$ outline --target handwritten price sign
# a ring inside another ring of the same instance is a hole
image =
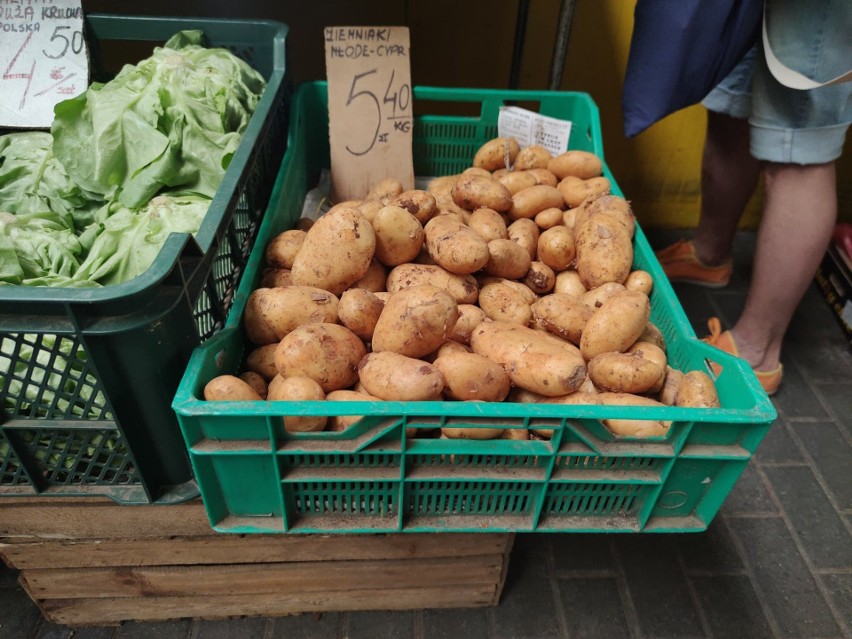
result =
[[[383,179],[391,177],[398,179],[407,190],[415,186],[411,146],[413,124],[409,32],[405,27],[327,27],[324,32],[328,84],[332,193],[334,200],[362,199],[373,185]]]
[[[45,128],[51,125],[53,118],[53,108],[56,103],[85,91],[89,81],[88,58],[83,32],[83,12],[80,0],[0,0],[0,126],[20,128]]]

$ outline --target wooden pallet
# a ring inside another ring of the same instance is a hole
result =
[[[249,615],[269,616],[318,611],[375,610],[490,606],[499,602],[513,537],[509,534],[294,535],[224,535],[211,532],[200,501],[168,506],[121,506],[95,499],[0,499],[0,556],[9,566],[21,570],[19,581],[49,621],[65,625],[103,625],[129,620],[164,620],[188,617],[210,619]]]

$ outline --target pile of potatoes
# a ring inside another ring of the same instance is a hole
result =
[[[435,178],[425,190],[406,191],[392,178],[375,185],[364,200],[339,202],[315,222],[302,219],[297,229],[282,232],[266,246],[266,271],[247,303],[243,324],[252,345],[243,375],[216,377],[203,390],[207,400],[365,400],[422,401],[435,400],[648,406],[718,407],[719,402],[712,379],[697,370],[685,374],[668,366],[664,337],[649,320],[652,279],[646,271],[632,270],[635,221],[628,201],[613,195],[597,155],[572,150],[554,157],[540,145],[520,149],[514,139],[497,138],[480,147],[470,168],[457,175]],[[285,416],[284,427],[289,432],[344,430],[360,417]],[[670,423],[651,420],[607,419],[603,424],[616,435],[637,437],[665,435]],[[480,428],[444,429],[442,437],[529,438],[528,431]],[[535,431],[532,437],[549,437],[548,431]]]

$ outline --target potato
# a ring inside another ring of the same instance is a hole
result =
[[[367,272],[375,251],[376,240],[373,228],[363,215],[355,209],[343,208],[334,213],[327,213],[318,220],[307,233],[301,248],[295,258],[291,273],[294,285],[313,286],[326,290],[337,295],[363,277]]]
[[[558,179],[555,175],[545,168],[534,168],[527,171],[530,174],[537,180],[537,184],[541,184],[556,187],[558,183]]]
[[[484,270],[490,275],[510,279],[521,279],[529,270],[531,262],[528,252],[518,244],[508,239],[495,239],[488,243],[489,258]]]
[[[543,210],[555,207],[562,208],[563,204],[563,197],[560,191],[554,187],[543,185],[534,185],[519,191],[511,197],[511,206],[508,210],[511,218],[516,220],[523,218],[529,219],[534,217]]]
[[[568,209],[563,212],[562,224],[567,227],[573,229],[576,227],[576,223],[577,213],[582,209],[578,208]]]
[[[609,192],[611,188],[610,181],[605,177],[597,177],[585,180],[572,176],[566,176],[557,186],[561,193],[567,206],[572,208],[580,206],[583,202],[589,198],[596,198]]]
[[[237,377],[232,375],[221,375],[214,378],[206,384],[203,390],[203,398],[208,401],[246,401],[261,400],[260,396],[249,384]]]
[[[478,271],[485,266],[489,259],[488,243],[478,234],[470,228],[448,216],[437,216],[428,222],[425,228],[426,247],[430,256],[443,268],[452,273],[464,275]]]
[[[310,229],[314,222],[314,220],[310,218],[303,217],[298,220],[296,227],[298,230],[307,231]]]
[[[364,341],[371,341],[376,325],[384,307],[384,302],[369,290],[353,288],[343,292],[340,299],[338,310],[340,322]]]
[[[491,172],[485,169],[478,167],[469,167],[462,171],[461,176],[472,175],[483,177],[492,178]]]
[[[513,387],[510,391],[506,401],[517,403],[538,403],[551,398],[517,387]]]
[[[501,215],[492,209],[486,208],[480,208],[473,212],[470,217],[468,224],[469,228],[474,231],[487,242],[496,239],[507,239],[508,237],[506,224]]]
[[[486,285],[480,290],[479,303],[481,309],[489,319],[527,326],[532,321],[532,313],[529,302],[524,299],[522,295],[504,283],[494,283]]]
[[[535,293],[530,290],[527,286],[517,281],[485,275],[480,275],[478,278],[480,289],[489,284],[503,284],[507,286],[517,293],[526,303],[531,304],[538,299]]]
[[[656,363],[662,369],[660,377],[664,376],[668,365],[666,353],[661,348],[654,344],[646,342],[641,342],[637,341],[627,349],[626,353],[635,353],[646,359]],[[655,392],[660,390],[658,387]]]
[[[549,162],[553,156],[547,149],[539,145],[531,145],[520,150],[514,162],[514,167],[516,171],[521,171],[529,169],[546,169]]]
[[[474,304],[477,300],[479,290],[475,279],[470,275],[457,275],[449,272],[439,266],[414,264],[406,264],[395,267],[387,276],[387,290],[392,293],[417,285],[428,284],[447,290],[459,304]]]
[[[440,370],[445,380],[444,392],[448,397],[458,400],[478,400],[492,402],[500,402],[508,395],[511,385],[509,377],[500,365],[481,355],[473,353],[456,353],[444,353],[434,361],[434,366]]]
[[[656,437],[665,435],[670,427],[670,422],[666,421],[627,419],[605,419],[601,421],[609,431],[618,436],[635,437],[639,438],[648,437]],[[662,406],[664,405],[652,399],[631,394],[604,392],[597,396],[600,402],[605,405],[618,406]]]
[[[625,291],[626,287],[620,283],[610,282],[590,290],[583,294],[580,298],[585,305],[594,310],[601,307],[604,302],[616,294]]]
[[[603,214],[592,214],[575,227],[576,255],[576,269],[583,283],[589,290],[608,282],[624,283],[630,272],[633,260],[633,249],[631,237],[621,223],[614,218]]]
[[[292,285],[291,273],[289,269],[268,268],[263,271],[262,279],[259,284],[259,288],[273,288],[284,287]]]
[[[440,371],[431,364],[396,353],[387,351],[365,355],[358,366],[359,378],[365,389],[372,395],[381,399],[391,401],[422,401],[439,399],[444,387],[444,378]]]
[[[629,203],[624,198],[613,195],[603,195],[599,197],[585,202],[578,212],[578,216],[582,217],[595,214],[601,214],[610,216],[619,221],[625,228],[632,239],[635,229],[635,219]]]
[[[372,293],[384,304],[385,303],[390,299],[391,293],[386,291],[382,291],[380,292],[376,292]]]
[[[508,374],[514,385],[545,396],[557,396],[569,394],[575,391],[586,377],[586,368],[578,349],[570,343],[542,332],[518,325],[499,321],[482,323],[474,331],[470,341],[473,352],[485,356],[501,365]]]
[[[461,439],[484,440],[498,439],[502,437],[505,429],[500,428],[478,427],[441,427],[442,436],[449,439]]]
[[[583,393],[598,394],[600,391],[594,384],[590,377],[587,376],[583,383],[578,390],[578,393]]]
[[[456,300],[445,290],[429,285],[422,285],[404,289],[393,294],[385,305],[375,326],[372,341],[373,352],[390,351],[414,358],[424,356],[433,351],[451,335],[459,316]]]
[[[239,378],[251,387],[262,399],[266,399],[268,391],[268,388],[266,380],[263,375],[252,371],[247,371],[240,374]]]
[[[425,225],[429,220],[437,214],[437,204],[435,196],[427,191],[419,190],[410,190],[404,192],[390,201],[389,205],[399,207],[405,209],[416,218],[421,225]]]
[[[412,261],[419,253],[423,245],[425,238],[424,230],[417,218],[406,210],[396,206],[385,206],[377,212],[372,222],[375,235],[375,259],[387,266],[394,266]]]
[[[539,228],[533,220],[524,218],[512,222],[507,228],[507,238],[521,245],[529,254],[531,260],[535,260],[537,256],[537,245],[540,234]]]
[[[679,385],[675,405],[679,407],[717,408],[721,406],[720,401],[714,383],[707,374],[701,371],[696,370],[685,373]]]
[[[579,346],[584,327],[593,314],[592,310],[575,297],[564,294],[552,294],[544,297],[533,304],[531,308],[536,323],[551,332]]]
[[[471,351],[469,347],[459,342],[452,340],[445,340],[437,350],[420,359],[433,364],[435,360],[449,353],[470,353]]]
[[[326,401],[380,401],[379,399],[364,392],[360,392],[345,390],[339,390],[326,394]],[[353,416],[330,416],[326,430],[336,432],[344,431],[350,426],[363,418],[363,414]]]
[[[355,207],[348,207],[357,209],[371,224],[378,211],[382,209],[386,205],[379,199],[374,199],[372,200],[367,200],[363,202]],[[338,205],[331,210],[339,209]]]
[[[580,349],[585,359],[590,360],[600,354],[610,352],[624,352],[633,344],[644,329],[650,313],[650,304],[646,295],[635,291],[624,291],[613,296],[597,309],[586,323],[580,343]]]
[[[536,178],[532,175],[524,171],[510,171],[497,180],[506,187],[512,195],[524,189],[537,184]]]
[[[564,213],[561,208],[555,207],[551,208],[545,209],[537,214],[534,219],[535,223],[543,230],[546,230],[555,226],[563,225],[563,219]]]
[[[476,175],[463,175],[454,186],[451,193],[454,203],[460,207],[469,211],[484,207],[490,208],[498,212],[507,211],[512,207],[512,195],[506,187],[496,180],[490,177],[484,177]]]
[[[647,342],[656,345],[664,352],[666,351],[665,339],[660,330],[653,323],[648,322],[642,333],[637,339],[637,343],[642,342]]]
[[[515,160],[520,150],[518,143],[514,138],[494,138],[481,146],[477,151],[473,160],[473,166],[485,169],[489,171],[493,171],[510,166]],[[506,159],[508,155],[508,164]]]
[[[400,181],[393,178],[385,178],[372,187],[365,198],[365,200],[378,200],[386,205],[394,198],[403,193],[404,189]]]
[[[583,179],[587,179],[599,176],[602,172],[602,161],[594,154],[589,152],[577,150],[572,150],[566,152],[551,159],[548,163],[547,169],[561,180],[570,175]]]
[[[573,231],[565,226],[556,226],[541,233],[537,245],[537,252],[538,260],[549,266],[557,273],[566,270],[575,259],[575,244]]]
[[[274,378],[278,373],[275,363],[275,353],[278,343],[276,342],[271,344],[260,346],[252,351],[248,356],[246,362],[246,368],[250,371],[258,374],[268,381]]]
[[[665,374],[665,368],[655,362],[645,358],[638,352],[630,353],[608,352],[596,356],[588,362],[588,374],[595,386],[605,391],[637,394],[656,391],[661,383]]]
[[[569,270],[561,272],[556,275],[556,282],[554,288],[554,293],[560,293],[567,294],[579,297],[585,294],[587,290],[580,279],[576,271]]]
[[[528,271],[522,280],[523,284],[535,293],[541,295],[551,292],[555,286],[556,276],[552,268],[541,262],[536,261],[531,263]]]
[[[503,439],[519,441],[526,441],[530,439],[530,430],[523,428],[504,428],[500,438]]]
[[[538,403],[547,404],[572,405],[598,405],[601,403],[598,397],[599,393],[591,393],[578,390],[577,392],[567,395],[558,397],[544,398]]]
[[[678,389],[685,375],[680,371],[668,366],[663,385],[659,395],[659,401],[664,404],[670,406],[674,406],[677,400]]]
[[[344,389],[354,384],[358,377],[357,366],[366,353],[366,348],[361,340],[349,329],[339,325],[323,323],[300,326],[283,338],[276,349],[275,358],[276,367],[281,377],[309,377],[318,383],[326,393],[331,391]]]
[[[649,296],[653,288],[653,280],[651,276],[648,272],[641,270],[635,270],[630,273],[625,281],[624,286],[629,290],[634,290],[639,291]]]
[[[244,318],[244,323],[249,340],[258,345],[271,344],[279,341],[290,332],[299,326],[311,323],[336,323],[338,319],[338,300],[334,295],[322,289],[309,286],[294,286],[282,288],[259,288],[252,292],[247,300]]]
[[[362,289],[370,291],[374,293],[382,292],[386,290],[386,283],[388,275],[386,268],[378,260],[372,259],[364,275],[357,281],[350,286],[354,289]]]
[[[459,175],[451,175],[447,176],[437,177],[430,181],[427,187],[429,193],[437,199],[440,196],[449,196],[452,190],[459,178]]]
[[[485,312],[477,306],[469,304],[458,304],[459,317],[449,338],[454,341],[463,344],[469,344],[471,334],[475,327],[485,320],[486,316]]]
[[[316,381],[307,377],[291,377],[282,379],[270,389],[269,401],[316,401],[325,399],[325,393]],[[296,416],[288,415],[283,418],[284,429],[289,433],[308,432],[317,432],[325,429],[327,422],[327,416]]]
[[[305,231],[297,230],[288,230],[278,235],[271,240],[267,246],[265,252],[265,259],[268,266],[281,269],[291,269],[294,260],[307,234]]]

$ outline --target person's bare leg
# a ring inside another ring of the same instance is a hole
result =
[[[756,370],[767,371],[775,369],[779,363],[783,338],[794,313],[810,284],[827,248],[836,221],[837,211],[835,166],[834,162],[821,165],[765,164],[764,171],[766,197],[761,224],[758,232],[753,274],[743,312],[732,331],[741,354]]]
[[[760,163],[751,156],[749,148],[749,125],[747,120],[708,111],[707,131],[702,160],[701,187],[701,213],[693,240],[697,257],[707,265],[716,266],[726,261],[730,256],[731,248],[740,218],[756,186],[760,171]]]

